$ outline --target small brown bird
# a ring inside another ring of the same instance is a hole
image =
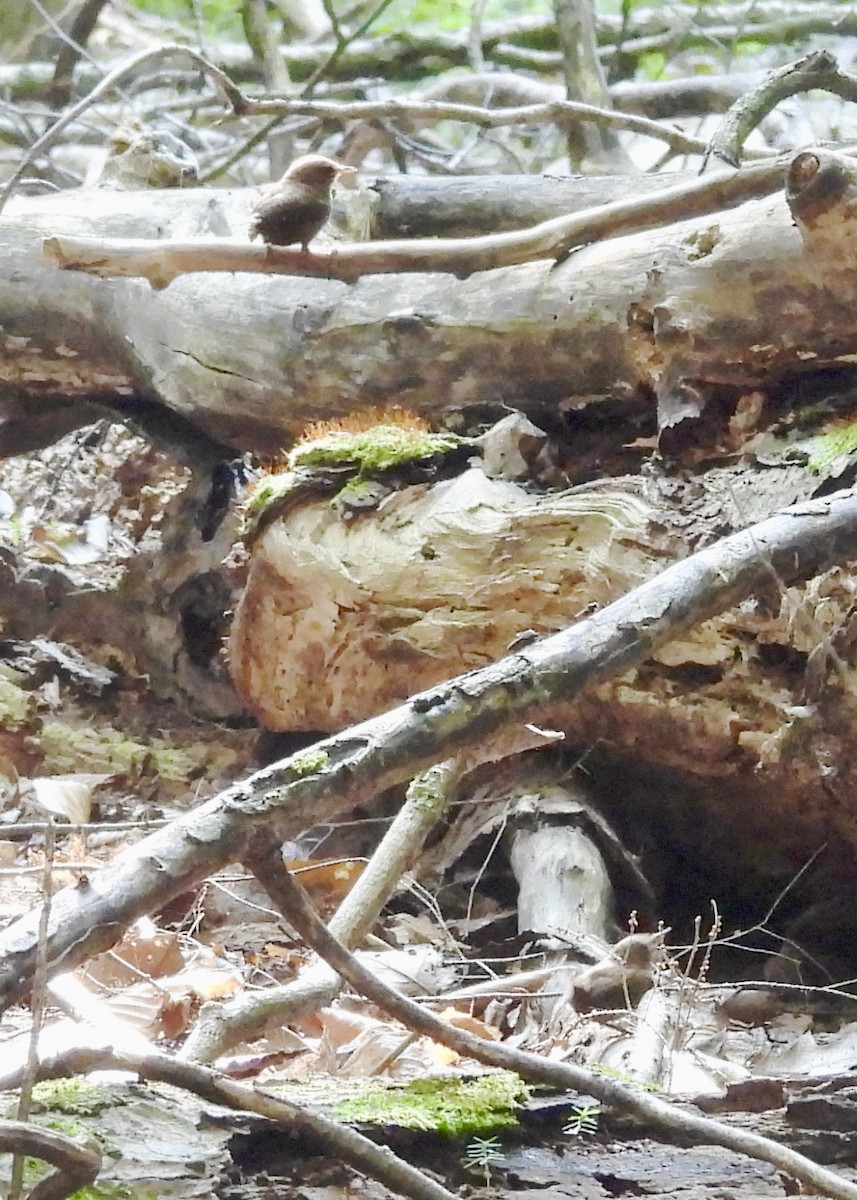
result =
[[[254,205],[249,230],[251,239],[260,235],[265,243],[282,246],[299,243],[305,253],[308,249],[308,245],[328,219],[330,212],[330,189],[335,179],[341,175],[355,173],[355,168],[317,154],[309,154],[299,158],[292,163],[280,180],[266,188]]]

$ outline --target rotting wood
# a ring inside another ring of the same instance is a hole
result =
[[[455,479],[402,487],[376,508],[337,506],[325,492],[288,492],[290,504],[247,543],[249,564],[229,636],[230,666],[237,689],[263,725],[276,730],[336,730],[400,703],[406,696],[560,628],[620,595],[729,521],[742,526],[829,485],[799,429],[792,439],[769,437],[766,464],[713,468],[684,489],[666,472],[537,495],[507,480],[491,479],[476,465]],[[836,569],[799,586],[788,586],[772,573],[757,604],[733,608],[658,649],[643,669],[589,688],[561,725],[575,750],[625,758],[629,773],[611,791],[612,807],[633,826],[629,782],[648,767],[693,790],[697,821],[684,820],[680,795],[667,788],[654,808],[659,820],[683,829],[686,843],[711,863],[717,851],[737,874],[741,860],[763,869],[778,860],[799,863],[807,845],[857,846],[857,828],[849,805],[830,805],[831,792],[847,794],[855,783],[854,584],[848,569]],[[314,665],[315,687],[302,685],[308,663]]]
[[[849,491],[796,507],[719,542],[678,563],[572,628],[526,647],[498,662],[417,695],[399,707],[316,744],[311,753],[322,768],[305,773],[305,751],[257,772],[117,857],[110,865],[53,896],[46,948],[49,975],[68,969],[115,943],[132,920],[159,907],[217,867],[243,857],[253,838],[265,837],[277,845],[296,832],[405,780],[440,759],[460,754],[464,770],[544,742],[535,721],[560,719],[563,707],[595,683],[629,670],[666,642],[767,585],[772,576],[786,584],[857,557],[857,498]],[[4,1009],[29,991],[37,954],[40,910],[36,908],[0,934],[0,1006]]]
[[[430,487],[412,486],[389,496],[379,510],[348,521],[324,498],[294,506],[253,540],[247,576],[229,633],[230,670],[238,692],[265,727],[277,730],[333,731],[377,712],[453,674],[500,658],[525,628],[544,635],[568,624],[593,604],[603,605],[654,571],[677,542],[655,527],[659,518],[666,524],[667,512],[643,500],[636,485],[587,488],[535,496],[522,486],[489,478],[476,466],[456,478]],[[312,690],[303,684],[301,663],[316,663],[318,678]]]

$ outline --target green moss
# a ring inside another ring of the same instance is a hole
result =
[[[40,775],[68,774],[82,771],[95,773],[135,775],[145,769],[165,782],[186,785],[206,772],[218,775],[229,768],[236,758],[235,751],[214,741],[201,742],[190,749],[178,748],[164,737],[153,737],[145,741],[132,738],[107,723],[95,723],[89,718],[43,721],[39,714],[42,703],[39,693],[25,690],[17,685],[14,678],[0,671],[0,727],[8,731],[21,730],[28,735],[33,749],[41,752]]]
[[[434,433],[393,424],[380,424],[359,432],[334,431],[312,441],[296,446],[289,456],[289,465],[293,468],[301,466],[352,466],[362,474],[384,471],[403,464],[450,451],[465,443],[466,439],[450,433]]]
[[[254,485],[244,504],[244,515],[245,523],[252,525],[253,521],[270,506],[284,499],[298,485],[294,475],[288,471],[262,476]]]
[[[28,692],[17,686],[13,679],[0,674],[0,726],[6,729],[16,728],[26,724],[35,713],[36,701],[32,692]]]
[[[385,495],[385,473],[408,464],[435,460],[464,446],[473,445],[472,440],[449,433],[432,433],[425,428],[382,422],[361,431],[335,430],[315,436],[293,448],[286,461],[287,468],[260,478],[244,502],[242,536],[248,546],[269,524],[303,496],[316,500],[321,492],[331,496],[330,505],[339,510],[369,507],[376,496],[378,501]]]
[[[808,456],[808,466],[815,474],[821,474],[838,458],[853,453],[857,448],[857,421],[818,435],[800,443],[800,447]]]
[[[91,1136],[91,1132],[84,1124],[69,1117],[54,1117],[50,1116],[42,1119],[39,1123],[43,1127],[73,1139]]]
[[[363,479],[358,476],[346,483],[332,500],[331,504],[338,509],[344,506],[361,507],[365,506],[374,499],[377,504],[378,485],[375,481]],[[383,489],[380,494],[384,494]]]
[[[418,1080],[405,1087],[373,1088],[360,1097],[336,1105],[335,1114],[341,1120],[439,1132],[454,1136],[517,1125],[517,1107],[530,1094],[527,1085],[514,1073],[500,1071],[472,1079],[450,1078],[430,1078]]]
[[[318,495],[318,486],[310,471],[285,469],[276,471],[258,478],[243,501],[241,513],[241,536],[248,548],[271,522],[288,510],[289,504],[307,496],[314,497]]]
[[[422,811],[436,811],[439,815],[445,808],[449,800],[450,772],[446,762],[433,765],[412,780],[408,788],[408,798],[418,803]]]
[[[75,1077],[46,1081],[36,1084],[33,1090],[33,1103],[34,1111],[51,1111],[80,1116],[92,1116],[107,1108],[123,1105],[127,1102],[121,1095],[109,1089]],[[80,1126],[70,1130],[60,1129],[59,1125],[54,1125],[59,1131],[69,1133],[72,1137],[81,1132]]]
[[[291,769],[295,775],[301,777],[320,772],[329,764],[329,752],[323,749],[310,749],[291,764]]]
[[[163,780],[184,783],[198,776],[217,753],[206,745],[201,756],[195,756],[188,751],[176,748],[162,739],[154,738],[147,742],[131,739],[109,726],[74,726],[61,722],[46,722],[38,738],[45,757],[45,773],[60,774],[84,770],[101,773],[135,774],[145,766]]]
[[[33,1123],[81,1142],[100,1146],[104,1155],[117,1158],[117,1152],[111,1150],[97,1129],[97,1116],[106,1109],[127,1104],[127,1094],[78,1078],[65,1078],[38,1083],[33,1090]],[[73,1193],[71,1200],[156,1200],[161,1192],[100,1180]],[[41,1158],[27,1157],[24,1163],[24,1175],[28,1188],[32,1188],[49,1174],[50,1168]],[[12,1103],[1,1115],[15,1118],[14,1109]],[[88,1118],[96,1118],[95,1122],[86,1123]]]

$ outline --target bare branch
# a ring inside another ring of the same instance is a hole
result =
[[[772,72],[754,88],[733,104],[723,118],[711,141],[705,160],[713,153],[733,166],[739,166],[744,141],[763,118],[785,98],[814,89],[824,90],[852,102],[857,101],[857,77],[841,70],[835,58],[826,51],[815,51],[793,63]]]
[[[392,99],[384,101],[359,101],[341,102],[283,98],[256,100],[246,97],[235,87],[234,92],[241,96],[234,111],[239,116],[275,115],[280,116],[308,116],[323,120],[342,122],[355,120],[378,121],[383,119],[421,122],[458,121],[475,124],[485,128],[499,128],[522,124],[553,123],[564,130],[583,121],[643,135],[664,142],[677,153],[698,154],[706,152],[708,143],[676,128],[667,127],[649,118],[583,103],[561,100],[510,107],[491,108],[468,104],[437,101]]]
[[[222,241],[186,243],[168,240],[99,239],[56,236],[43,240],[43,256],[50,265],[106,276],[143,276],[160,288],[182,273],[205,271],[248,271],[267,274],[287,273],[351,281],[363,275],[409,271],[444,271],[463,277],[475,272],[542,259],[563,260],[575,246],[728,208],[754,197],[768,194],[783,184],[784,160],[750,166],[738,174],[727,172],[683,183],[649,196],[618,201],[579,213],[553,218],[528,229],[468,238],[405,240],[337,245],[328,251],[311,252]]]
[[[0,1152],[38,1158],[58,1169],[39,1182],[30,1193],[30,1200],[63,1200],[94,1182],[101,1168],[102,1154],[94,1138],[86,1146],[66,1135],[53,1130],[17,1121],[0,1120]]]

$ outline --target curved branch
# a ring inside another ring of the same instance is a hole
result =
[[[724,116],[710,143],[705,162],[713,153],[734,167],[739,165],[744,141],[763,118],[783,100],[791,96],[816,89],[824,90],[850,102],[857,101],[857,77],[841,70],[835,58],[826,51],[816,51],[809,54],[793,63],[769,73],[758,85],[733,104]]]
[[[86,1146],[57,1131],[19,1121],[5,1120],[0,1121],[0,1151],[13,1154],[38,1158],[53,1165],[57,1170],[42,1180],[30,1194],[32,1200],[62,1200],[94,1182],[102,1165],[102,1154],[93,1138]]]

